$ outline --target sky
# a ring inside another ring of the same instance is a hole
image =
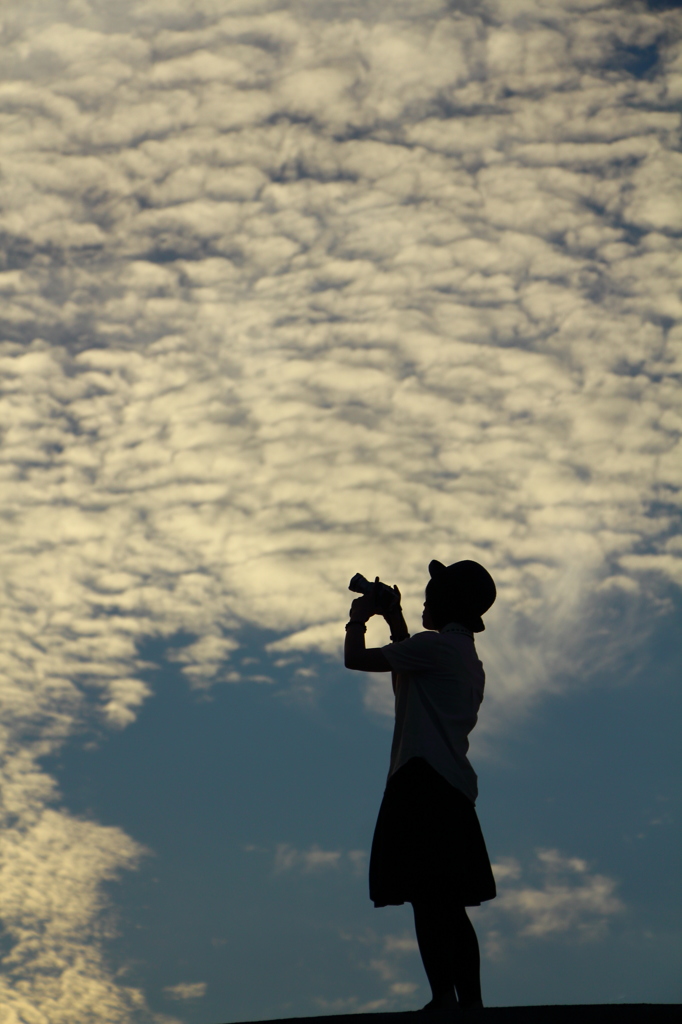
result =
[[[470,757],[479,776],[479,809],[500,896],[472,913],[482,948],[486,1004],[680,1001],[679,754],[680,509],[682,200],[682,10],[670,0],[362,0],[6,0],[0,11],[0,411],[1,463],[0,830],[1,1024],[201,1024],[420,1007],[429,997],[407,907],[374,909],[367,896],[367,857],[388,767],[393,712],[390,679],[344,671],[340,653],[355,572],[401,586],[408,625],[417,631],[429,560],[478,559],[495,577],[499,596],[476,643],[488,680]],[[371,623],[369,644],[388,642],[384,623]]]

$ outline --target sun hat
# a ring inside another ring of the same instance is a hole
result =
[[[473,560],[462,560],[447,566],[437,560],[432,560],[429,564],[430,579],[426,589],[427,603],[430,597],[447,608],[448,614],[452,614],[452,621],[457,621],[459,617],[475,632],[481,632],[486,628],[481,617],[494,603],[496,596],[496,588],[492,576],[483,566]]]

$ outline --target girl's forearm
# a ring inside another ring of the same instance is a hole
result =
[[[352,625],[346,630],[344,646],[344,661],[347,664],[359,655],[365,652],[366,648],[365,637],[365,628],[363,623],[356,625]]]
[[[387,622],[390,628],[391,638],[392,642],[399,642],[409,637],[409,632],[401,609],[387,617]]]

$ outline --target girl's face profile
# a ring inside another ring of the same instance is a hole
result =
[[[436,628],[431,617],[431,614],[427,603],[425,600],[422,616],[422,623],[425,629],[430,630],[435,630]]]

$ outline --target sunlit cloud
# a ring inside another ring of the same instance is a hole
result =
[[[206,982],[195,982],[191,983],[179,983],[175,985],[164,987],[163,992],[170,998],[174,1000],[185,1001],[202,998],[206,994],[207,986]]]
[[[343,997],[331,999],[320,996],[314,996],[310,1002],[318,1009],[323,1010],[326,1014],[369,1013],[381,1011],[385,1012],[389,1006],[389,999],[384,997],[367,1001],[362,1001],[356,996]]]
[[[511,857],[492,865],[498,886],[498,898],[473,913],[485,929],[484,951],[490,960],[503,959],[514,940],[527,938],[539,940],[558,937],[565,940],[596,941],[605,937],[611,920],[625,911],[625,904],[616,893],[618,882],[608,876],[591,872],[588,864],[583,858],[566,856],[553,849],[536,850],[536,862],[530,865],[530,872],[539,878],[540,884],[532,885],[522,879],[524,872],[519,862]]]
[[[305,873],[316,873],[330,869],[338,869],[346,863],[344,857],[349,861],[356,874],[363,873],[366,868],[368,853],[363,850],[339,851],[326,851],[320,848],[318,844],[314,844],[307,850],[299,850],[287,843],[280,843],[276,846],[273,870],[275,874],[290,871],[295,868]],[[246,850],[258,850],[255,846],[249,845]]]
[[[481,644],[488,675],[487,728],[501,728],[509,711],[558,686],[567,669],[586,672],[637,640],[639,601],[665,612],[667,586],[681,580],[682,546],[675,530],[680,488],[680,156],[675,148],[682,74],[673,12],[519,0],[455,8],[438,2],[353,5],[132,2],[10,5],[4,17],[0,128],[3,335],[0,344],[3,517],[0,679],[4,742],[12,760],[19,812],[44,813],[53,791],[35,767],[36,759],[91,722],[123,729],[150,696],[138,650],[144,637],[195,637],[173,654],[192,687],[270,679],[234,663],[242,626],[256,624],[278,633],[271,652],[337,653],[348,602],[347,579],[358,570],[400,583],[410,621],[417,622],[428,560],[476,557],[493,572],[500,593]],[[384,678],[365,691],[368,711],[391,714],[391,694]],[[118,854],[91,877],[132,864],[123,836]],[[96,883],[83,883],[82,898],[96,915]],[[639,53],[653,54],[647,74],[633,72]],[[82,838],[97,861],[98,826]],[[585,638],[576,664],[573,638],[578,623]],[[314,680],[299,685],[299,700],[312,698]],[[27,729],[41,743],[24,746]]]
[[[134,868],[145,850],[119,829],[79,820],[62,811],[39,806],[51,780],[29,771],[15,772],[11,757],[3,775],[3,793],[6,802],[0,837],[0,918],[10,947],[1,960],[0,1001],[8,1020],[102,1020],[122,1022],[134,1019],[172,1023],[171,1019],[146,1013],[143,992],[112,978],[99,946],[102,939],[116,934],[110,903],[102,894],[102,882],[119,876],[121,869]]]
[[[399,934],[391,933],[380,935],[372,929],[367,929],[359,935],[342,931],[338,934],[342,941],[350,944],[353,960],[358,968],[376,975],[384,987],[385,995],[360,1009],[355,996],[334,1007],[335,1012],[373,1012],[379,1009],[388,1011],[404,1009],[406,1000],[410,1001],[420,986],[405,976],[405,971],[413,966],[412,958],[418,955],[418,945],[414,936],[404,932]],[[320,1007],[325,1006],[324,1001],[315,1000]]]

